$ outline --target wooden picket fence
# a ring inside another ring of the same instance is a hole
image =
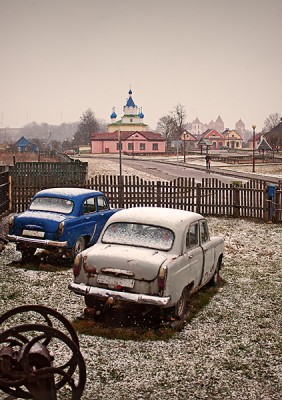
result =
[[[10,195],[10,211],[19,213],[25,210],[36,192],[45,188],[56,187],[84,187],[102,191],[106,194],[112,207],[119,208],[125,208],[139,206],[166,207],[187,210],[210,216],[240,217],[282,223],[282,181],[277,187],[273,198],[268,197],[267,184],[264,180],[251,180],[242,185],[237,183],[227,184],[215,178],[203,178],[200,184],[192,178],[178,178],[172,181],[147,181],[137,176],[123,176],[101,175],[87,180],[87,164],[76,161],[71,163],[18,163],[10,169],[11,182]]]
[[[3,167],[1,167],[0,170],[0,216],[6,213],[9,209],[9,171]]]
[[[76,187],[85,186],[87,181],[88,163],[83,163],[78,160],[71,162],[51,162],[53,163],[40,162],[36,163],[32,162],[17,163],[9,169],[12,183],[11,188],[11,208],[13,212],[21,212],[27,209],[32,197],[40,190],[53,187]]]
[[[208,216],[216,216],[239,217],[250,218],[267,221],[271,220],[277,222],[282,222],[282,187],[277,187],[275,194],[275,198],[270,199],[268,194],[266,181],[253,179],[242,185],[236,181],[232,184],[226,184],[218,179],[212,178],[203,178],[201,183],[196,183],[194,178],[178,178],[172,181],[147,181],[135,176],[125,176],[121,178],[118,176],[96,176],[88,181],[87,187],[96,190],[101,190],[106,194],[112,206],[125,208],[139,206],[167,207],[181,209],[196,212]]]

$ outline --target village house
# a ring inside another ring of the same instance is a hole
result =
[[[276,151],[280,151],[282,148],[282,118],[281,118],[279,123],[275,126],[268,132],[265,133],[265,137],[270,145],[271,145],[272,149]]]
[[[203,133],[202,138],[202,139],[206,139],[210,141],[211,143],[211,148],[214,149],[221,149],[224,145],[224,136],[216,130],[214,129],[208,129],[207,131]]]
[[[131,88],[128,92],[129,96],[123,109],[124,114],[120,120],[117,120],[117,115],[114,107],[110,116],[111,122],[108,126],[108,132],[99,133],[95,131],[92,135],[91,144],[91,152],[94,154],[119,153],[120,149],[125,154],[135,155],[138,154],[164,154],[166,150],[166,142],[160,133],[155,133],[148,130],[148,126],[144,122],[144,115],[141,108],[139,109],[137,105],[133,101]]]
[[[253,149],[253,148],[257,149],[261,141],[263,134],[261,133],[256,133],[255,135],[250,138],[247,142],[247,148],[249,149]]]
[[[222,133],[224,140],[224,146],[225,146],[231,149],[240,149],[242,148],[243,140],[242,136],[235,130],[231,130],[227,129]]]
[[[25,138],[22,136],[15,144],[19,152],[38,152],[39,150],[39,149],[38,145],[33,143],[29,141]]]

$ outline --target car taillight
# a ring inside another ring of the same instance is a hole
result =
[[[81,254],[78,254],[75,258],[74,260],[73,271],[74,276],[77,277],[80,273],[82,266],[83,262],[83,258],[82,258]]]
[[[15,216],[11,215],[8,220],[9,229],[10,231],[13,227],[14,223],[14,217]]]
[[[58,227],[58,235],[59,237],[62,236],[64,229],[64,222],[60,222],[59,226]]]
[[[84,256],[83,261],[83,267],[84,269],[89,276],[89,274],[91,275],[96,274],[96,267],[94,265],[90,265],[86,263],[87,257],[88,256]]]
[[[158,280],[158,287],[159,291],[163,291],[165,289],[167,276],[167,266],[162,266],[159,271]]]

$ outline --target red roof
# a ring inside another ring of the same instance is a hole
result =
[[[146,140],[151,141],[165,141],[165,140],[160,133],[156,133],[148,131],[120,131],[120,134],[121,140],[126,140],[136,133],[144,137]],[[93,133],[92,136],[92,140],[95,141],[107,140],[108,141],[112,140],[113,141],[117,141],[118,139],[119,131],[115,131],[111,133],[107,132],[99,133]]]

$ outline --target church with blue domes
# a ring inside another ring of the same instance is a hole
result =
[[[148,126],[144,122],[144,115],[141,108],[136,105],[132,97],[132,91],[131,88],[128,92],[129,96],[123,109],[123,115],[119,120],[114,107],[110,116],[111,121],[106,132],[93,132],[91,140],[91,153],[96,154],[119,153],[120,148],[124,154],[134,155],[139,154],[164,154],[166,142],[160,133],[148,131]]]
[[[141,108],[136,105],[132,97],[132,90],[130,89],[128,93],[129,95],[128,100],[127,98],[126,104],[123,108],[124,114],[119,120],[115,111],[115,107],[113,107],[112,113],[110,116],[111,122],[108,126],[108,132],[113,132],[119,129],[125,131],[130,131],[134,130],[141,131],[147,131],[148,127],[144,122],[144,115]]]

